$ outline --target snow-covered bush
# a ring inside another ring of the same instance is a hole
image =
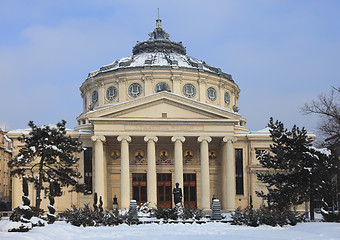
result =
[[[95,226],[99,225],[100,221],[100,219],[98,219],[98,211],[97,211],[90,209],[89,204],[84,204],[86,205],[82,208],[78,208],[72,205],[72,209],[68,209],[59,215],[63,218],[65,218],[66,222],[68,222],[75,226],[85,226],[83,227],[90,226]]]
[[[249,207],[242,211],[239,207],[231,216],[232,221],[231,224],[234,225],[245,225],[255,227],[259,226],[260,219],[259,216],[258,211],[250,207]]]
[[[155,210],[154,215],[157,219],[162,219],[167,220],[171,219],[172,220],[179,220],[177,219],[188,220],[190,219],[195,220],[200,220],[203,216],[203,211],[195,208],[185,207],[185,208],[177,206],[176,206],[173,208],[165,208],[159,207]]]
[[[323,217],[323,221],[326,222],[340,222],[340,212],[338,211],[330,211],[326,210],[323,208],[321,208],[321,213]]]
[[[111,226],[118,225],[124,223],[126,218],[127,218],[127,214],[121,214],[118,209],[114,209],[111,211],[105,211],[104,216],[103,214],[102,224],[105,226]]]
[[[26,232],[32,229],[32,224],[30,221],[33,215],[33,212],[29,205],[30,205],[30,200],[28,196],[28,185],[26,177],[23,177],[23,197],[22,195],[23,204],[19,205],[19,207],[15,208],[14,211],[10,217],[10,220],[14,222],[20,222],[22,223],[8,230],[10,232]]]
[[[195,208],[185,207],[183,210],[183,219],[186,220],[186,219],[199,220],[203,217],[203,211],[199,209]]]
[[[169,220],[169,219],[173,220],[177,220],[178,219],[177,210],[174,208],[166,208],[158,207],[156,211],[155,212],[155,217],[158,219]]]
[[[259,209],[253,209],[252,207],[248,207],[243,211],[239,208],[231,215],[232,223],[230,224],[237,225],[245,225],[249,226],[256,227],[260,225],[269,225],[274,227],[277,226],[291,225],[295,225],[303,220],[301,216],[299,216],[296,212],[289,210],[281,210],[277,208],[271,207],[267,207],[263,206]]]
[[[64,220],[68,223],[70,223],[75,226],[84,226],[82,227],[91,226],[109,226],[118,225],[124,223],[128,224],[132,224],[132,222],[128,212],[122,214],[119,210],[115,209],[111,211],[105,211],[101,212],[97,210],[101,208],[96,208],[96,210],[92,210],[89,206],[89,204],[85,204],[83,208],[78,208],[73,205],[71,209],[68,209],[63,212],[59,214],[60,219]]]

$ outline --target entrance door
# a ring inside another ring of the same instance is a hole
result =
[[[133,197],[134,200],[136,200],[138,205],[147,202],[147,180],[146,182],[147,177],[145,173],[133,173],[132,176]]]
[[[196,174],[184,174],[183,177],[184,183],[183,181],[184,187],[184,206],[187,207],[196,208],[197,206],[197,202],[196,183]]]
[[[158,200],[157,205],[158,207],[167,208],[171,208],[172,206],[172,179],[171,174],[158,173],[157,176],[157,198]]]

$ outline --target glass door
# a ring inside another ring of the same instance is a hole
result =
[[[172,206],[172,180],[171,173],[167,174],[162,173],[158,173],[157,176],[157,198],[158,200],[157,205],[158,207],[167,208],[171,208]]]
[[[147,177],[145,173],[133,173],[132,176],[132,181],[133,195],[133,199],[136,200],[138,205],[147,202],[147,180],[146,182]]]
[[[196,208],[197,206],[197,202],[196,183],[196,174],[183,174],[183,178],[184,182],[183,181],[184,187],[184,206],[187,207]]]

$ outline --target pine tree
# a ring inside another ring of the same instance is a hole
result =
[[[76,178],[80,178],[81,176],[76,167],[77,161],[79,160],[75,155],[83,150],[81,146],[82,143],[76,139],[66,135],[66,123],[63,119],[62,122],[55,125],[50,125],[36,126],[31,120],[28,125],[31,129],[29,135],[20,137],[19,140],[25,144],[23,148],[19,150],[19,154],[14,157],[8,164],[11,169],[11,176],[22,176],[26,175],[28,181],[34,183],[37,191],[36,206],[39,210],[41,201],[41,191],[46,189],[46,194],[48,191],[48,185],[46,188],[44,183],[48,183],[51,181],[57,182],[59,186],[73,186],[73,190],[80,191],[84,191],[85,187],[84,184],[79,184]],[[56,196],[61,194],[60,188],[56,192]]]
[[[256,193],[270,204],[283,210],[288,208],[292,205],[296,205],[301,204],[306,201],[310,201],[311,219],[314,220],[314,203],[315,199],[329,198],[334,191],[334,185],[332,178],[337,170],[336,163],[334,156],[326,154],[316,149],[311,145],[312,139],[309,137],[305,128],[300,129],[294,125],[291,131],[287,130],[281,122],[277,121],[274,123],[272,117],[268,125],[273,143],[270,147],[270,153],[264,152],[259,156],[260,162],[262,166],[270,170],[257,173],[257,178],[266,184],[268,193],[260,192]]]

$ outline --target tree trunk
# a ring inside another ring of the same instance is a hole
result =
[[[313,190],[314,189],[313,186],[313,179],[311,175],[310,182],[310,220],[313,221],[315,220],[314,212],[314,208],[315,204]]]
[[[315,219],[314,212],[315,208],[314,210],[315,202],[312,196],[311,195],[310,204],[310,217],[311,221],[314,221]]]
[[[42,200],[41,199],[41,193],[43,181],[42,182],[43,178],[43,165],[44,157],[42,157],[40,161],[39,172],[39,177],[36,192],[37,190],[36,203],[36,208],[39,209],[40,209],[40,205]]]

